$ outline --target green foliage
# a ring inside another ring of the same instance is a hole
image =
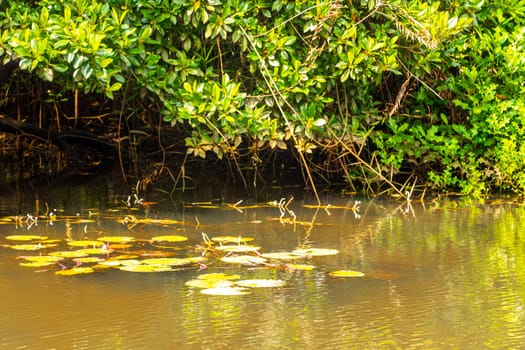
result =
[[[338,154],[340,169],[350,176],[365,169],[385,179],[384,175],[413,177],[437,190],[454,189],[477,197],[495,186],[525,192],[525,168],[523,78],[525,63],[523,29],[524,1],[460,2],[384,1],[299,1],[145,0],[113,0],[105,2],[82,0],[43,0],[33,4],[11,0],[0,5],[0,55],[4,62],[18,59],[20,68],[59,85],[56,95],[75,90],[103,93],[110,99],[134,96],[159,104],[162,120],[183,130],[188,152],[203,158],[211,151],[221,158],[226,154],[235,155],[243,140],[260,147],[281,148],[309,154],[320,148]],[[356,157],[360,166],[357,170],[347,167]]]

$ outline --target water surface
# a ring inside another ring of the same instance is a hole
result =
[[[317,266],[310,271],[265,266],[243,267],[221,263],[210,256],[205,267],[196,265],[183,270],[158,273],[133,273],[110,269],[92,274],[59,277],[53,273],[61,267],[38,269],[19,266],[19,255],[36,254],[0,246],[0,349],[298,349],[522,349],[525,343],[525,210],[523,206],[499,201],[481,205],[466,205],[456,201],[424,204],[362,199],[358,212],[351,210],[357,198],[339,195],[323,195],[323,208],[309,207],[316,203],[308,196],[296,195],[283,214],[277,207],[266,204],[272,197],[279,202],[281,195],[269,192],[265,198],[243,198],[237,194],[210,205],[188,203],[213,199],[191,193],[181,194],[177,200],[144,206],[139,203],[127,208],[128,191],[105,186],[72,186],[65,186],[40,192],[15,190],[0,196],[0,213],[4,216],[42,215],[37,225],[6,223],[0,225],[0,244],[12,244],[4,236],[16,234],[34,234],[62,240],[100,237],[104,235],[124,235],[147,239],[157,235],[172,234],[185,235],[190,239],[180,245],[196,247],[202,243],[202,236],[235,235],[254,238],[261,252],[289,251],[301,247],[330,248],[340,250],[338,255],[306,258],[301,262]],[[285,280],[286,285],[280,288],[252,289],[248,296],[208,296],[184,284],[189,280],[210,272],[237,273],[244,279],[268,278]],[[180,223],[167,225],[147,223],[128,225],[118,222],[127,216],[139,219],[173,219]],[[360,278],[333,278],[327,272],[342,269],[358,270],[366,274]],[[52,225],[43,215],[53,210],[58,219]],[[291,192],[283,191],[283,198],[291,199]],[[242,199],[237,208],[231,205]],[[189,251],[178,251],[180,257]]]

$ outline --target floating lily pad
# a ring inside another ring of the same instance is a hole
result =
[[[118,259],[114,258],[114,259],[103,261],[99,263],[101,265],[113,267],[126,266],[140,265],[142,261],[135,259]]]
[[[26,262],[22,262],[18,265],[25,267],[44,267],[53,265],[57,262],[45,261],[30,261]]]
[[[154,242],[180,242],[188,240],[188,238],[184,236],[176,235],[165,235],[161,236],[157,236],[152,238],[151,240]]]
[[[118,267],[121,270],[131,272],[151,273],[155,272],[159,272],[172,271],[172,269],[170,266],[160,265],[154,265],[140,264],[138,265],[125,265]]]
[[[45,262],[54,263],[63,260],[63,258],[58,256],[42,255],[40,256],[24,256],[18,257],[28,261],[35,262]]]
[[[142,260],[142,263],[150,265],[160,265],[179,266],[190,265],[188,264],[197,263],[202,261],[205,259],[202,257],[191,257],[187,258],[156,258],[146,259]]]
[[[249,279],[251,280],[246,280],[236,281],[235,284],[242,287],[261,288],[277,287],[281,287],[285,285],[286,284],[285,282],[281,280],[265,279]]]
[[[44,249],[49,247],[48,245],[38,244],[19,244],[15,245],[4,245],[4,247],[8,247],[12,249],[19,250],[30,251],[34,251]]]
[[[238,253],[255,252],[261,249],[261,247],[249,245],[225,245],[215,248],[218,250],[222,251]]]
[[[312,270],[317,267],[316,266],[304,264],[286,264],[285,267],[291,269],[301,270],[308,271]]]
[[[49,237],[37,235],[10,235],[5,237],[7,240],[22,241],[42,240],[45,240]]]
[[[75,240],[73,241],[69,241],[68,240],[67,245],[75,247],[101,247],[105,244],[103,242],[96,240]]]
[[[75,258],[74,261],[80,263],[97,263],[105,261],[101,258],[97,257],[88,257],[90,256],[86,257]]]
[[[81,253],[85,253],[89,255],[105,255],[110,254],[113,250],[105,248],[106,247],[103,247],[99,248],[92,248],[78,249],[77,252]]]
[[[69,276],[83,274],[87,274],[92,273],[95,271],[90,267],[77,267],[73,268],[64,270],[56,271],[55,274],[58,275]]]
[[[249,242],[254,240],[255,239],[250,237],[234,236],[218,236],[211,238],[212,241],[222,243],[244,243]]]
[[[203,289],[215,288],[230,287],[234,285],[235,284],[231,281],[227,280],[215,279],[193,279],[186,282],[185,285],[192,287]]]
[[[256,265],[266,263],[267,259],[261,257],[245,255],[242,255],[238,256],[226,256],[221,258],[220,260],[224,262],[237,264],[246,265]]]
[[[208,295],[227,296],[231,296],[242,295],[250,294],[251,293],[245,290],[247,289],[240,287],[218,287],[214,288],[202,289],[200,293]]]
[[[134,241],[135,239],[134,237],[126,236],[103,236],[105,237],[100,237],[96,239],[103,242],[118,243],[126,243]]]
[[[340,270],[336,271],[333,271],[328,273],[330,276],[335,277],[361,277],[365,276],[365,274],[359,271],[347,270]]]
[[[240,279],[240,275],[234,274],[214,273],[209,273],[205,274],[202,274],[197,277],[198,279],[207,280],[231,280]]]
[[[271,252],[269,253],[265,253],[261,255],[263,257],[268,259],[283,260],[292,260],[297,259],[302,257],[300,255],[284,252]]]
[[[294,254],[305,257],[306,256],[322,256],[335,255],[339,253],[339,251],[335,249],[321,248],[308,248],[306,249],[297,249],[292,252],[292,254]]]
[[[57,251],[53,252],[50,252],[49,255],[54,256],[65,258],[79,258],[88,256],[88,254],[84,252],[80,251]]]

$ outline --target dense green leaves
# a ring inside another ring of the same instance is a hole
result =
[[[139,96],[160,105],[161,119],[183,131],[188,153],[204,158],[211,151],[221,158],[226,154],[235,156],[243,140],[256,152],[265,147],[291,150],[308,154],[320,149],[337,155],[339,171],[352,183],[360,177],[367,186],[390,177],[390,184],[412,178],[437,190],[452,189],[478,196],[494,185],[525,192],[525,168],[523,78],[525,63],[523,52],[523,1],[469,2],[372,1],[344,2],[323,0],[314,2],[190,0],[115,0],[104,2],[81,0],[43,0],[32,5],[22,1],[5,1],[0,7],[0,54],[4,62],[17,59],[20,67],[60,86],[58,94],[74,90],[103,93],[109,98]]]

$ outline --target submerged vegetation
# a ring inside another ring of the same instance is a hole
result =
[[[101,172],[118,163],[124,179],[133,176],[145,186],[164,177],[174,182],[174,188],[183,188],[202,167],[194,164],[200,158],[242,180],[245,186],[259,186],[287,168],[298,167],[305,182],[315,190],[316,185],[343,183],[352,190],[372,194],[394,194],[409,199],[430,190],[436,193],[454,192],[479,197],[496,190],[525,193],[525,153],[524,34],[525,1],[428,1],[409,0],[313,1],[129,0],[94,1],[88,0],[57,0],[25,1],[5,0],[0,3],[0,35],[1,78],[0,124],[3,164],[15,161],[33,172],[52,174],[60,172]],[[6,166],[0,175],[7,176],[17,171]]]

